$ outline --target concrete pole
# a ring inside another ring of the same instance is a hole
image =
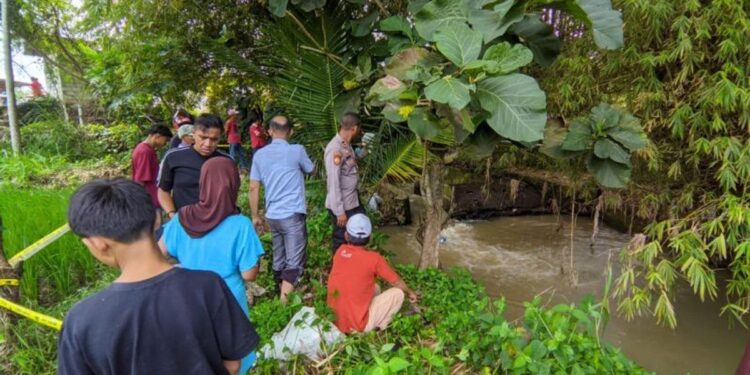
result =
[[[7,109],[11,140],[12,151],[16,155],[20,153],[20,137],[17,120],[14,78],[12,63],[11,46],[9,24],[9,0],[2,0],[2,46],[3,58],[6,81]]]

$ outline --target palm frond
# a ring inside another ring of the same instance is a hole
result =
[[[350,98],[351,93],[345,91],[343,85],[344,78],[349,74],[344,57],[349,51],[350,33],[346,32],[348,18],[346,12],[338,10],[334,12],[324,12],[318,17],[299,17],[291,12],[275,23],[266,31],[274,45],[272,56],[274,60],[272,77],[274,96],[294,122],[300,123],[302,128],[296,133],[298,140],[312,148],[313,152],[336,134],[338,127],[338,112],[340,112],[340,102]]]

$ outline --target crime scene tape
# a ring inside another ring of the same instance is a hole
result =
[[[20,281],[17,279],[0,279],[0,287],[5,286],[18,286],[20,285]]]
[[[0,297],[0,307],[4,308],[21,316],[40,324],[58,331],[60,331],[62,326],[62,321],[58,319],[42,314],[25,307],[12,302],[4,298]]]
[[[16,267],[19,262],[29,259],[32,256],[63,235],[67,233],[70,229],[67,223],[52,232],[32,244],[9,259],[8,262],[12,267]]]

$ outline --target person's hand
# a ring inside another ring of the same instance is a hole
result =
[[[253,217],[252,221],[257,233],[262,233],[265,231],[264,222],[262,218],[258,217]]]
[[[417,302],[419,298],[419,297],[415,292],[411,291],[408,294],[409,301],[413,304]]]
[[[341,215],[337,215],[337,226],[341,227],[345,227],[347,223],[348,219],[345,213]]]
[[[169,218],[170,219],[171,219],[176,215],[176,211],[172,210],[174,211],[167,212],[169,213],[167,214]]]

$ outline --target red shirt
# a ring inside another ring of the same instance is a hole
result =
[[[41,83],[37,80],[38,81],[32,81],[31,85],[32,96],[36,97],[40,97],[43,96],[43,91]]]
[[[267,134],[264,128],[260,126],[256,123],[253,123],[249,129],[251,140],[251,146],[254,151],[263,147],[267,144]]]
[[[147,142],[142,142],[137,145],[132,154],[131,164],[132,168],[132,180],[142,184],[151,197],[154,206],[158,208],[160,207],[157,196],[157,185],[156,185],[159,167],[159,164],[156,152]]]
[[[240,144],[241,140],[240,136],[237,130],[237,122],[235,117],[232,117],[227,120],[225,124],[225,128],[227,135],[227,140],[229,144]]]
[[[399,278],[398,274],[390,267],[388,263],[379,253],[367,250],[362,247],[344,244],[337,251],[333,259],[333,264],[328,281],[328,287],[327,304],[334,310],[336,317],[335,324],[342,332],[347,333],[354,331],[363,331],[368,321],[369,308],[374,292],[376,277],[379,277],[392,284],[396,282]]]

